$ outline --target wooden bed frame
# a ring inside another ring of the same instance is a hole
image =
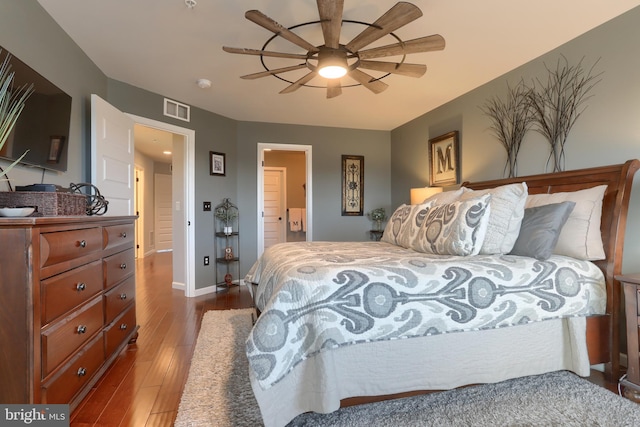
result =
[[[623,164],[514,178],[463,184],[465,187],[476,190],[490,188],[511,183],[526,182],[529,194],[551,193],[573,191],[590,188],[600,185],[607,185],[603,202],[601,225],[601,232],[606,259],[593,262],[603,271],[606,280],[607,292],[606,314],[602,316],[592,316],[587,319],[587,342],[591,364],[605,363],[605,375],[608,381],[617,381],[620,375],[620,353],[621,285],[614,277],[621,273],[627,215],[632,183],[635,172],[640,168],[640,160],[634,159]]]
[[[599,316],[591,316],[587,318],[587,344],[590,364],[605,364],[605,377],[607,381],[616,382],[620,377],[620,358],[621,284],[614,278],[621,272],[628,207],[634,175],[640,167],[640,160],[634,159],[621,164],[568,171],[478,182],[466,182],[461,185],[474,190],[486,189],[514,183],[527,182],[528,194],[543,194],[581,190],[607,184],[603,202],[601,225],[601,232],[606,259],[593,262],[603,271],[606,281],[607,295],[606,314]],[[415,391],[382,396],[365,396],[353,397],[341,400],[341,407],[344,407],[434,392],[435,390]]]

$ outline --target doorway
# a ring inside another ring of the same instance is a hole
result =
[[[195,251],[195,228],[193,224],[195,188],[195,131],[166,123],[138,116],[126,114],[137,124],[173,134],[173,147],[171,169],[172,207],[171,224],[172,234],[171,238],[173,275],[172,282],[173,288],[184,291],[186,297],[195,297],[195,259],[193,255]],[[157,232],[153,232],[152,240],[157,244]]]
[[[258,171],[257,175],[258,213],[258,247],[257,253],[258,257],[264,252],[265,248],[278,241],[288,241],[295,240],[312,241],[312,147],[308,145],[302,145],[267,143],[258,143]],[[276,151],[289,158],[298,157],[299,161],[290,160],[286,168],[279,164],[270,163],[268,157],[273,157]],[[280,187],[279,201],[274,205],[273,194],[268,194]],[[299,224],[293,224],[292,211],[300,214]],[[276,239],[274,239],[274,224],[277,224]],[[281,179],[281,183],[274,182],[274,177]],[[284,170],[281,174],[273,170]]]

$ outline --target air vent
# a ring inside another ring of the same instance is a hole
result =
[[[164,115],[170,117],[189,122],[190,120],[190,106],[180,103],[176,101],[165,98],[164,101]]]

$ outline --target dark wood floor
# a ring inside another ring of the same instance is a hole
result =
[[[237,288],[201,297],[185,298],[183,292],[171,288],[172,280],[171,253],[159,253],[137,261],[137,287],[136,302],[137,320],[140,328],[138,341],[125,350],[72,415],[71,426],[172,426],[176,416],[183,387],[185,382],[202,317],[206,311],[216,309],[244,308],[252,306],[248,290]],[[618,387],[614,384],[605,384],[602,374],[594,372],[590,379],[594,382],[616,392]]]

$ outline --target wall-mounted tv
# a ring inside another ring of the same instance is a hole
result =
[[[19,87],[25,84],[34,84],[34,91],[28,99],[22,112],[19,117],[13,130],[4,146],[0,152],[0,157],[9,160],[16,160],[28,150],[21,163],[47,169],[63,172],[67,170],[67,156],[72,97],[67,94],[20,60],[11,54],[10,62],[14,73],[14,86]],[[10,52],[0,46],[0,62]]]

